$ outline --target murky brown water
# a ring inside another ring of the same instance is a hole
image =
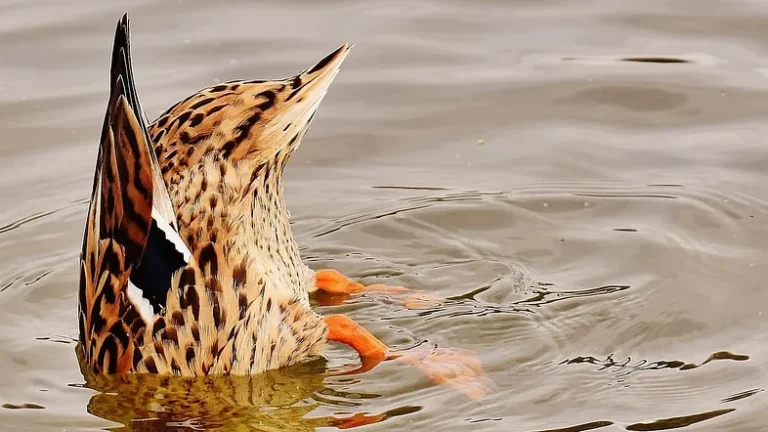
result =
[[[203,86],[228,79],[284,77],[308,66],[345,41],[356,44],[287,173],[287,191],[297,235],[313,267],[334,267],[365,282],[401,284],[450,297],[449,303],[416,312],[385,296],[369,294],[323,310],[348,313],[392,346],[404,348],[421,342],[476,350],[499,391],[477,402],[447,388],[433,386],[416,370],[389,361],[367,373],[344,378],[326,376],[324,365],[310,365],[257,378],[189,383],[153,381],[151,377],[128,383],[85,382],[75,360],[77,259],[107,90],[108,64],[114,23],[125,8],[94,0],[77,2],[6,0],[0,7],[0,357],[0,422],[4,430],[97,430],[125,425],[125,430],[304,430],[379,421],[366,430],[608,430],[762,431],[768,429],[768,251],[768,3],[757,1],[516,1],[226,2],[156,1],[131,4],[135,70],[142,100],[150,117]],[[356,362],[355,354],[339,347],[330,351],[330,367]],[[537,283],[521,287],[527,273]]]

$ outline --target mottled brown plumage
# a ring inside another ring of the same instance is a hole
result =
[[[88,376],[135,372],[182,376],[225,375],[251,375],[321,357],[328,340],[346,343],[363,357],[363,371],[390,357],[418,367],[435,382],[457,387],[473,398],[484,395],[490,384],[473,354],[458,350],[435,349],[394,352],[360,325],[343,315],[320,317],[310,309],[308,294],[317,288],[333,295],[348,295],[367,289],[333,270],[311,271],[302,261],[289,222],[289,214],[283,199],[281,178],[285,164],[300,144],[321,101],[350,48],[344,45],[311,68],[289,79],[274,81],[232,81],[201,90],[173,106],[149,127],[139,101],[131,67],[128,21],[124,15],[115,32],[111,70],[111,90],[103,127],[81,255],[81,271],[78,310],[80,330],[79,359]],[[407,288],[378,285],[366,288],[407,295]]]
[[[117,27],[112,64],[112,90],[104,125],[82,253],[80,299],[80,339],[85,363],[96,373],[144,372],[190,376],[213,374],[254,374],[321,356],[326,342],[326,328],[320,317],[309,308],[308,293],[314,287],[314,273],[302,263],[288,221],[288,213],[283,202],[280,178],[284,165],[302,139],[318,105],[350,47],[344,45],[313,68],[290,79],[279,81],[235,81],[207,88],[178,103],[147,128],[136,92],[130,64],[128,21],[124,15]],[[141,311],[141,302],[131,296],[131,284],[155,252],[150,227],[159,233],[164,246],[176,232],[190,255],[173,272],[165,294],[151,316]],[[154,229],[164,221],[170,228],[165,231]]]

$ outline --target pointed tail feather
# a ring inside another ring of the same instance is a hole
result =
[[[297,147],[300,140],[308,129],[321,102],[327,93],[329,88],[351,48],[350,44],[344,44],[312,67],[300,73],[290,80],[291,87],[281,109],[271,120],[264,133],[265,137],[271,136],[273,142],[288,142],[290,146]]]
[[[189,251],[178,236],[176,222],[149,138],[143,112],[137,95],[131,66],[127,15],[123,15],[117,26],[112,58],[110,97],[103,125],[81,256],[81,274],[79,299],[80,337],[86,359],[96,371],[113,372],[132,367],[133,344],[128,335],[147,324],[148,319],[142,312],[140,299],[132,299],[128,287],[132,282],[148,280],[153,284],[139,283],[143,295],[152,290],[165,303],[165,293],[170,286],[171,275],[188,261]]]

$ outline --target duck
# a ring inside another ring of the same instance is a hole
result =
[[[483,397],[492,386],[473,352],[448,348],[395,351],[345,314],[320,315],[310,308],[310,294],[351,295],[371,289],[399,293],[408,291],[407,287],[365,286],[333,269],[312,270],[301,258],[283,195],[283,169],[305,136],[319,106],[352,46],[344,44],[310,68],[283,80],[235,80],[202,89],[172,106],[150,124],[140,103],[132,69],[128,13],[117,22],[112,50],[109,99],[103,123],[81,252],[78,300],[79,354],[84,370],[97,375],[140,373],[192,377],[220,375],[254,375],[323,357],[330,341],[348,345],[360,355],[363,371],[389,359],[416,366],[434,382],[454,387],[473,397]]]

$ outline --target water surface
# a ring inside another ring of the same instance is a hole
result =
[[[366,430],[421,430],[618,431],[623,430],[762,431],[768,423],[768,298],[764,287],[768,276],[768,142],[768,6],[764,2],[668,1],[326,1],[262,2],[142,1],[119,6],[93,0],[77,2],[6,0],[0,6],[0,222],[0,423],[8,430],[307,430],[372,424]],[[306,68],[345,41],[356,44],[286,174],[286,192],[302,254],[314,268],[333,267],[364,282],[406,285],[450,299],[418,312],[385,295],[367,294],[319,311],[347,313],[396,349],[426,344],[475,350],[499,390],[479,402],[429,382],[416,370],[389,361],[364,374],[330,378],[325,369],[357,362],[354,353],[336,346],[327,364],[312,364],[251,379],[187,383],[145,378],[127,382],[86,382],[75,358],[77,260],[108,86],[108,66],[114,22],[127,7],[132,17],[134,66],[141,99],[150,117],[202,87],[229,79],[284,77]]]

